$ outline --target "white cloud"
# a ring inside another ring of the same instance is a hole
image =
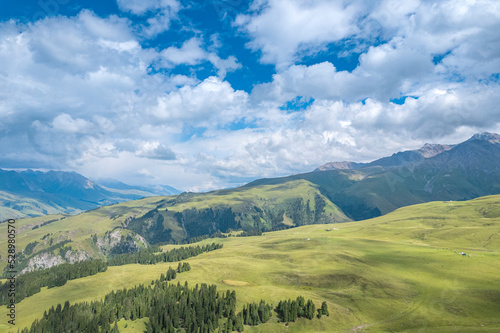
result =
[[[151,159],[166,160],[172,160],[176,157],[174,152],[163,144],[157,141],[152,142],[144,142],[140,144],[140,148],[136,153],[137,156],[144,157]]]
[[[122,11],[128,11],[136,15],[141,15],[149,11],[159,9],[160,2],[157,0],[117,0],[117,4]]]
[[[208,127],[227,124],[232,122],[245,114],[244,108],[248,97],[244,91],[235,91],[228,82],[222,81],[216,77],[210,77],[194,87],[189,86],[185,86],[174,92],[158,97],[158,105],[153,111],[153,115],[161,121],[178,123],[187,122],[191,125],[199,127]]]
[[[169,29],[171,21],[176,18],[178,13],[181,8],[181,3],[176,0],[117,0],[120,9],[123,11],[129,12],[135,15],[142,16],[147,15],[151,16],[147,20],[148,25],[141,25],[142,34],[148,38],[153,37]]]
[[[172,67],[181,64],[195,65],[199,63],[207,58],[207,52],[201,48],[201,40],[195,37],[194,37],[184,42],[180,49],[173,46],[163,50],[161,53],[161,60],[165,63],[166,67]]]
[[[241,66],[234,56],[230,56],[226,59],[221,59],[216,53],[208,52],[203,48],[201,39],[194,37],[184,42],[180,48],[173,46],[167,48],[162,51],[161,50],[160,63],[162,67],[171,68],[180,65],[189,65],[191,66],[198,65],[205,61],[208,61],[212,63],[214,67],[218,69],[218,76],[224,78],[227,72],[233,71],[242,67]]]
[[[256,100],[262,98],[280,103],[291,100],[298,96],[335,100],[358,101],[368,98],[386,102],[393,98],[409,95],[418,96],[427,87],[449,81],[463,81],[467,85],[477,80],[489,80],[491,75],[500,72],[499,34],[500,26],[500,5],[494,1],[448,2],[432,3],[414,0],[403,3],[392,1],[373,2],[373,10],[363,18],[354,23],[358,27],[351,37],[356,39],[371,38],[373,32],[364,29],[373,29],[373,20],[378,24],[380,37],[388,39],[379,45],[369,47],[360,54],[358,66],[353,71],[337,70],[336,64],[328,61],[307,66],[303,65],[293,65],[285,66],[278,60],[278,52],[271,62],[279,66],[278,73],[274,75],[273,81],[256,87],[253,94]],[[281,45],[277,36],[283,34],[280,29],[274,32],[263,31],[267,39],[256,33],[250,34],[252,38],[251,47],[262,50],[264,58],[269,52],[268,47]],[[249,22],[259,22],[268,16],[276,2],[268,1],[267,6],[254,16],[245,16]],[[279,47],[294,56],[300,58],[302,52],[296,47]],[[292,34],[296,29],[285,21],[280,28]],[[366,11],[368,7],[355,6],[359,2],[351,1],[349,5]],[[315,43],[316,47],[323,45],[326,41],[319,38]],[[442,61],[436,65],[433,63],[434,57],[442,57]],[[312,6],[320,7],[323,2],[313,2]],[[270,38],[275,34],[277,39]]]
[[[73,133],[84,133],[89,131],[91,127],[91,123],[81,118],[73,119],[69,114],[63,113],[54,118],[51,124],[53,129],[57,131]]]
[[[339,1],[317,0],[312,1],[298,0],[271,0],[254,2],[254,13],[245,15],[239,15],[236,19],[234,24],[239,27],[253,39],[247,44],[253,51],[262,50],[262,62],[276,64],[278,68],[285,68],[303,55],[314,53],[320,50],[327,44],[351,37],[359,32],[357,24],[363,9],[353,2],[345,4]]]

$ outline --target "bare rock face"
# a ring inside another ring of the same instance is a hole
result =
[[[147,248],[148,248],[147,241],[146,242],[145,238],[138,234],[137,234],[133,237],[137,240],[136,245],[138,245],[137,242],[140,242],[141,242],[144,247]]]
[[[101,236],[96,237],[95,243],[99,250],[101,252],[105,255],[113,254],[117,254],[129,252],[134,252],[138,250],[142,247],[147,247],[147,241],[140,235],[128,232],[128,230],[122,229],[118,229],[112,232],[108,232]]]
[[[28,265],[25,269],[21,271],[21,274],[37,270],[51,268],[51,267],[66,263],[74,264],[74,263],[82,261],[91,259],[90,255],[84,251],[78,251],[68,250],[62,256],[47,252],[40,253],[29,259]]]
[[[428,158],[435,156],[445,151],[452,149],[455,145],[450,145],[432,144],[426,143],[423,147],[417,150],[415,150],[423,156],[423,157]]]
[[[108,233],[101,237],[97,237],[97,242],[96,244],[101,251],[105,253],[108,252],[120,242],[121,238],[122,235],[120,230],[115,230],[114,232]]]
[[[90,255],[87,252],[83,251],[75,251],[69,250],[71,251],[66,252],[65,257],[66,260],[71,264],[82,261],[91,259]]]
[[[474,135],[469,141],[477,140],[482,141],[486,141],[493,144],[499,144],[500,142],[500,135],[495,133],[483,132],[484,133],[479,133]]]
[[[52,253],[45,252],[37,255],[33,257],[29,260],[28,265],[25,269],[21,271],[21,275],[22,274],[36,270],[41,269],[46,269],[58,265],[62,264],[66,262],[61,256],[52,254]]]

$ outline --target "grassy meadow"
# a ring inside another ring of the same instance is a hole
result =
[[[263,299],[275,305],[282,299],[295,298],[300,295],[313,300],[318,308],[323,300],[328,302],[330,316],[311,320],[301,319],[286,326],[272,318],[268,323],[255,327],[245,326],[245,332],[471,332],[500,332],[500,196],[489,196],[465,202],[435,202],[402,208],[382,217],[364,221],[338,224],[312,225],[266,233],[262,236],[203,240],[200,244],[219,242],[224,244],[224,248],[185,260],[191,264],[192,270],[178,275],[174,283],[187,281],[192,287],[197,283],[217,284],[219,291],[236,290],[239,312],[245,303]],[[178,263],[162,263],[154,266],[130,265],[111,267],[103,273],[67,282],[64,286],[45,290],[22,301],[17,306],[17,326],[11,330],[6,324],[5,306],[0,308],[0,331],[12,332],[29,325],[47,309],[68,300],[72,303],[99,299],[108,292],[142,283],[148,284],[171,266],[175,268]],[[120,332],[143,332],[144,320],[130,321],[119,321]],[[103,224],[112,222],[103,214]],[[98,222],[94,221],[91,228],[97,228]],[[176,247],[168,244],[165,249]]]

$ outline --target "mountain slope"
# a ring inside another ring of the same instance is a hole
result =
[[[180,191],[170,186],[166,185],[144,186],[135,186],[126,184],[117,180],[107,178],[109,179],[99,179],[94,182],[108,190],[114,192],[129,194],[133,194],[142,195],[142,197],[163,195],[164,196],[180,194]]]

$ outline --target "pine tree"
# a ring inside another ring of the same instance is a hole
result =
[[[315,312],[315,307],[314,303],[310,300],[308,300],[306,305],[306,309],[305,314],[306,312],[306,318],[310,319],[310,320],[314,318]]]
[[[328,306],[327,305],[326,301],[323,301],[322,303],[321,310],[323,315],[329,316]]]

